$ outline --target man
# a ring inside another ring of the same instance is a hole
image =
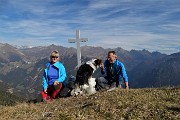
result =
[[[109,51],[108,54],[108,59],[100,66],[101,68],[101,73],[104,74],[106,73],[106,76],[105,77],[101,77],[96,80],[97,83],[96,88],[97,90],[108,89],[114,88],[119,86],[119,84],[122,80],[122,78],[125,84],[126,89],[128,89],[129,88],[128,83],[128,79],[124,65],[118,60],[117,61],[117,56],[115,52],[116,51]]]

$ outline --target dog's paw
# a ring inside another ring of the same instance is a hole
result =
[[[109,89],[108,88],[107,92],[112,91],[113,91],[117,88],[114,87]]]
[[[83,94],[83,92],[79,89],[73,89],[71,92],[71,96],[77,96]]]

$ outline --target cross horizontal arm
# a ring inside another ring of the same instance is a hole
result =
[[[68,39],[69,44],[70,43],[74,43],[78,41],[75,39]]]
[[[80,42],[87,42],[88,40],[88,38],[82,38],[78,39],[68,39],[69,44],[70,43],[74,43],[79,41]]]
[[[87,42],[88,40],[88,38],[80,38],[80,40],[79,38],[80,42]]]

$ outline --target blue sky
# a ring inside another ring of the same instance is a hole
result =
[[[53,44],[60,45],[67,47],[75,47],[77,45],[67,42],[69,38],[75,38],[75,33],[76,29],[80,29],[81,33],[81,37],[89,38],[89,41],[80,45],[82,46],[87,45],[94,46],[98,46],[106,48],[113,48],[120,47],[126,50],[136,49],[139,50],[146,49],[150,51],[157,51],[168,54],[180,52],[180,0],[0,0],[0,43],[8,43],[12,45],[37,46],[41,46]]]

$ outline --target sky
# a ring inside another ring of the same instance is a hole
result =
[[[80,38],[88,38],[88,42],[81,43],[81,46],[90,46],[108,48],[115,48],[120,47],[129,51],[133,49],[138,50],[146,49],[151,52],[156,51],[163,53],[170,54],[180,52],[180,0],[0,0],[0,43],[6,43],[18,46],[47,46],[53,44],[68,47],[76,47],[76,44],[68,43],[68,39],[72,38],[76,38],[76,30],[80,30]]]

